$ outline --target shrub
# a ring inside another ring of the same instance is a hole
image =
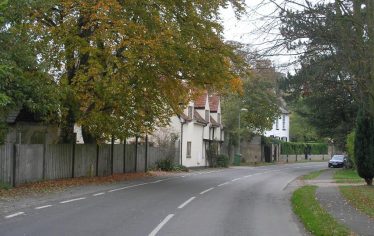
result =
[[[182,165],[176,164],[178,165],[174,165],[173,167],[173,171],[179,171],[188,172],[189,171],[187,167]]]
[[[159,169],[163,171],[172,171],[174,168],[174,164],[172,160],[170,159],[163,159],[165,160],[160,160],[156,162],[157,169]]]
[[[12,188],[10,184],[9,186],[9,184],[0,182],[0,189],[4,189],[8,190]]]
[[[216,166],[219,167],[223,167],[227,168],[229,165],[229,157],[225,155],[221,154],[222,155],[218,155],[216,159]]]
[[[355,132],[354,130],[349,134],[347,135],[346,142],[346,148],[348,155],[348,167],[353,168],[355,167],[354,162],[354,150],[355,136]]]
[[[374,121],[373,119],[364,108],[361,108],[358,113],[357,117],[356,128],[355,141],[354,150],[355,162],[359,176],[364,179],[368,185],[372,185],[374,174]]]
[[[327,154],[328,152],[328,145],[324,143],[302,143],[286,142],[282,142],[281,145],[281,154],[287,155],[296,155],[294,154],[300,155],[305,154],[305,149],[310,146],[310,154],[318,155],[323,154]]]

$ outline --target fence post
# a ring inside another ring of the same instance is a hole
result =
[[[43,162],[42,177],[44,181],[46,178],[46,154],[47,138],[47,129],[46,129],[44,134],[43,149]]]
[[[96,144],[96,176],[99,176],[99,144]]]
[[[75,176],[75,156],[76,140],[76,135],[78,134],[74,133],[74,137],[72,145],[73,145],[72,148],[72,171],[71,175],[73,179]]]
[[[146,173],[148,170],[148,135],[146,135],[145,140],[145,169],[144,169]]]
[[[114,136],[112,136],[111,139],[111,157],[110,155],[111,161],[111,175],[113,175],[114,171]]]
[[[123,173],[126,173],[126,139],[124,139],[124,143],[123,146],[124,144],[123,151]]]
[[[138,136],[136,136],[135,147],[135,174],[137,172],[137,168],[138,156]]]
[[[12,171],[12,186],[15,187],[16,187],[17,181],[16,183],[16,178],[17,162],[17,144],[13,144],[13,154]]]
[[[20,129],[18,129],[18,143],[14,144],[13,149],[14,147],[13,154],[13,167],[12,165],[13,173],[13,184],[12,182],[13,187],[16,187],[17,183],[17,173],[16,175],[17,169],[17,159],[19,155],[20,144],[22,143],[22,134]]]

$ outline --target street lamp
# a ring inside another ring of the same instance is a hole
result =
[[[240,147],[241,145],[240,131],[241,127],[240,122],[240,116],[242,111],[248,112],[247,111],[249,110],[245,108],[241,108],[239,112],[238,119],[238,154],[241,155]]]

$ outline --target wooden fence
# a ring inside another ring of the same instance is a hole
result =
[[[28,182],[32,182],[36,181],[80,177],[105,176],[117,173],[136,172],[143,172],[147,169],[155,165],[157,161],[169,158],[173,159],[178,164],[179,149],[175,147],[146,147],[146,145],[126,144],[116,144],[112,145],[108,144],[99,145],[91,144],[50,144],[46,145],[40,144],[7,144],[5,145],[0,145],[0,182],[15,186]]]

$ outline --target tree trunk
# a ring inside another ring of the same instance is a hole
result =
[[[97,139],[89,132],[88,127],[87,127],[83,125],[82,128],[82,134],[83,140],[85,144],[95,144],[97,143]]]
[[[373,178],[365,178],[365,180],[368,186],[372,186],[373,184]]]
[[[69,106],[68,111],[66,116],[66,120],[62,122],[61,130],[60,141],[62,143],[72,143],[76,142],[76,138],[74,132],[75,117],[73,112],[71,108]]]

